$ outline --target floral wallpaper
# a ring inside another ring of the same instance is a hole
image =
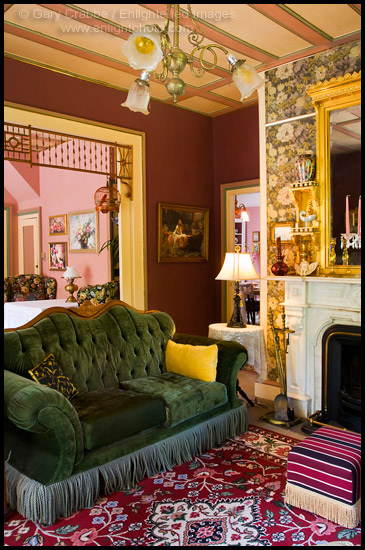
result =
[[[272,275],[271,267],[276,261],[276,244],[271,241],[271,224],[275,222],[284,222],[295,221],[295,205],[289,185],[296,180],[294,163],[299,154],[308,151],[316,152],[316,116],[291,121],[287,119],[316,112],[306,91],[309,85],[357,71],[361,71],[361,41],[356,41],[268,71],[266,73],[265,103],[267,124],[277,123],[266,127],[267,198],[268,244],[268,275]],[[277,281],[268,281],[268,307],[273,309],[276,326],[282,326],[281,316],[282,308],[279,304],[284,301],[284,282],[279,277]],[[268,380],[277,381],[277,373],[275,353],[269,319],[268,320],[267,344],[268,350]],[[294,273],[294,264],[296,260],[296,247],[291,244],[286,244],[281,247],[285,255],[285,261],[290,269],[289,274]]]

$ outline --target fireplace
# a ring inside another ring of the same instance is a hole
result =
[[[293,332],[290,336],[290,343],[287,356],[287,387],[290,406],[294,408],[296,416],[304,419],[323,409],[327,400],[327,408],[331,416],[342,419],[341,414],[345,415],[354,408],[356,418],[359,406],[358,395],[359,374],[356,365],[360,362],[359,347],[361,340],[361,278],[301,277],[279,277],[285,281],[285,307],[287,324]],[[324,373],[323,348],[326,344],[330,350],[328,357],[332,367],[326,369],[330,387]],[[340,369],[334,362],[342,360],[345,367]],[[342,335],[337,335],[337,331],[347,333]],[[338,401],[338,393],[343,401]]]
[[[336,423],[345,428],[361,433],[361,327],[346,325],[334,325],[325,331],[322,340],[322,410],[326,415],[329,423]]]

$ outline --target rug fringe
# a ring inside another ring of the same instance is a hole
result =
[[[247,429],[247,416],[245,412],[245,407],[241,406],[209,420],[190,429],[88,471],[80,473],[60,482],[47,486],[29,478],[6,462],[6,474],[7,496],[10,508],[16,508],[20,514],[34,522],[50,525],[54,523],[58,518],[67,517],[81,509],[90,507],[94,505],[100,493],[101,485],[101,477],[104,482],[102,487],[105,494],[110,494],[116,491],[128,489],[145,477],[150,477],[164,470],[170,470],[174,467],[192,459],[193,456],[217,445],[229,438],[233,438]]]
[[[353,505],[349,505],[340,502],[332,498],[327,497],[287,482],[285,492],[285,499],[286,503],[300,508],[307,511],[314,513],[342,526],[349,528],[354,528],[359,524],[361,517],[361,498]]]

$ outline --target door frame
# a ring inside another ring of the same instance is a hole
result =
[[[27,106],[5,102],[4,120],[21,124],[29,124],[35,127],[101,140],[120,143],[133,146],[133,201],[126,197],[126,187],[120,183],[118,187],[122,197],[122,203],[119,213],[119,230],[120,299],[137,309],[146,310],[148,302],[147,295],[147,278],[146,274],[147,264],[146,206],[145,201],[146,192],[145,185],[145,133],[107,124],[102,124],[95,121],[40,109],[32,109]]]

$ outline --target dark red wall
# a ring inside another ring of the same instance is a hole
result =
[[[6,58],[4,62],[5,74],[4,97],[6,101],[87,119],[98,122],[145,132],[146,136],[146,179],[148,307],[166,311],[174,318],[178,331],[206,335],[209,324],[220,320],[219,283],[215,279],[220,261],[220,219],[219,184],[234,181],[258,177],[258,137],[256,153],[255,140],[259,129],[249,127],[257,124],[257,108],[243,109],[234,113],[214,119],[155,101],[151,101],[149,116],[131,112],[119,105],[125,100],[126,93]],[[157,263],[157,202],[208,207],[210,211],[209,260],[205,263]]]

